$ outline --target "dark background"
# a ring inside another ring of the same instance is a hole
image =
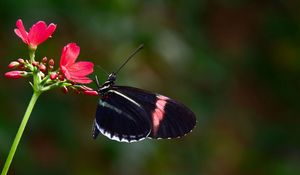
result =
[[[82,49],[78,60],[89,60],[111,72],[121,65],[125,57],[141,43],[145,43],[145,48],[121,70],[118,76],[117,84],[133,86],[159,92],[183,102],[196,113],[198,122],[193,132],[181,139],[167,140],[150,140],[129,144],[112,141],[104,137],[93,140],[91,136],[91,130],[98,98],[70,93],[65,95],[58,89],[43,94],[39,99],[34,109],[10,169],[10,174],[23,175],[41,174],[46,175],[88,175],[111,174],[150,175],[154,174],[167,175],[234,175],[249,174],[296,175],[300,174],[300,107],[300,48],[300,4],[295,1],[272,0],[268,1],[182,0],[127,1],[117,0],[106,1],[62,0],[31,0],[21,1],[0,1],[0,68],[2,76],[8,70],[7,66],[9,62],[20,57],[28,58],[27,46],[13,33],[16,20],[22,18],[26,29],[39,20],[57,24],[57,28],[52,38],[38,47],[37,58],[47,57],[55,59],[57,68],[63,46],[70,42],[76,42]],[[0,167],[2,167],[32,93],[28,79],[11,80],[1,76],[0,92],[1,96],[0,129]],[[103,82],[107,76],[99,69],[95,67],[95,72]]]

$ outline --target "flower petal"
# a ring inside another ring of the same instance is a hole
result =
[[[93,81],[89,78],[84,76],[76,77],[78,76],[71,76],[68,78],[67,79],[76,83],[87,84]]]
[[[92,82],[92,80],[86,76],[92,73],[93,72],[93,68],[94,64],[90,62],[81,61],[81,62],[74,63],[74,64],[67,68],[67,71],[63,71],[67,79],[74,82],[78,83],[87,84],[91,82]]]
[[[28,34],[24,27],[23,23],[21,19],[19,19],[18,21],[17,19],[16,26],[18,28],[14,29],[14,31],[16,34],[16,35],[20,37],[24,43],[29,44],[28,38]]]
[[[48,35],[48,37],[52,37],[52,35],[56,28],[56,25],[52,23],[51,23],[46,30],[46,32]]]
[[[77,43],[70,43],[64,47],[62,53],[60,61],[60,66],[62,70],[62,66],[66,67],[70,66],[75,63],[76,60],[80,52],[80,47],[75,44]]]
[[[52,24],[48,25],[50,26],[48,28],[46,24],[44,21],[38,21],[37,23],[32,26],[29,32],[28,37],[29,42],[31,47],[35,47],[40,44],[46,40],[51,36],[54,31],[56,27],[56,25]]]
[[[61,66],[61,69],[66,78],[71,81],[78,83],[87,84],[91,82],[92,82],[92,80],[86,76],[93,72],[93,63],[89,62],[77,62],[80,64],[75,63],[74,65],[76,66],[71,65],[73,66],[67,67]]]
[[[75,63],[69,67],[68,66],[68,71],[71,76],[78,77],[83,77],[92,73],[93,71],[94,64],[91,62],[84,61],[80,61]]]

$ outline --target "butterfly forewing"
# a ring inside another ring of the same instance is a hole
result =
[[[145,110],[148,115],[143,116],[148,118],[151,123],[151,132],[148,137],[155,138],[174,138],[183,136],[191,131],[194,127],[196,123],[196,118],[193,112],[188,108],[182,104],[174,100],[162,95],[156,94],[151,92],[136,88],[124,86],[113,86],[112,89],[121,93],[127,96],[132,99],[139,104]]]
[[[149,115],[142,105],[137,102],[132,98],[121,92],[112,88],[100,99],[97,108],[96,115],[96,119],[94,125],[94,137],[97,137],[97,132],[100,132],[104,135],[114,140],[128,142],[141,140],[149,135],[151,130],[151,122],[148,115]]]

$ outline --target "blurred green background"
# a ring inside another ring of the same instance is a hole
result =
[[[250,175],[254,174],[269,175],[300,175],[300,92],[300,5],[298,1],[218,0],[160,0],[146,1],[130,0],[126,1],[118,0],[105,1],[95,0],[29,0],[25,1],[9,0],[1,0],[0,5],[0,67],[2,76],[8,70],[7,66],[9,62],[20,57],[28,58],[27,46],[13,33],[16,20],[22,18],[27,29],[39,19],[57,24],[57,29],[51,39],[39,46],[36,58],[46,57],[55,59],[57,68],[63,46],[70,42],[76,42],[81,47],[80,60],[89,60],[111,72],[123,62],[125,57],[141,43],[145,43],[145,48],[119,72],[117,83],[147,89],[167,95],[184,103],[196,113],[198,122],[193,132],[181,139],[167,140],[150,140],[129,144],[112,141],[104,137],[93,140],[91,136],[92,123],[98,98],[70,93],[65,95],[59,89],[43,94],[38,100],[17,151],[10,170],[10,174],[23,175],[41,174],[46,175],[150,175],[154,174],[163,175]],[[0,92],[1,96],[0,129],[0,164],[1,170],[32,93],[27,79],[13,80],[1,77]],[[96,68],[95,72],[103,82],[106,78],[105,73]]]

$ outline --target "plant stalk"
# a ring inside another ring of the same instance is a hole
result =
[[[7,175],[7,173],[8,171],[14,156],[23,133],[29,118],[33,108],[38,98],[41,93],[35,91],[32,96],[28,106],[21,123],[20,125],[17,133],[14,140],[7,158],[3,169],[1,175]]]

